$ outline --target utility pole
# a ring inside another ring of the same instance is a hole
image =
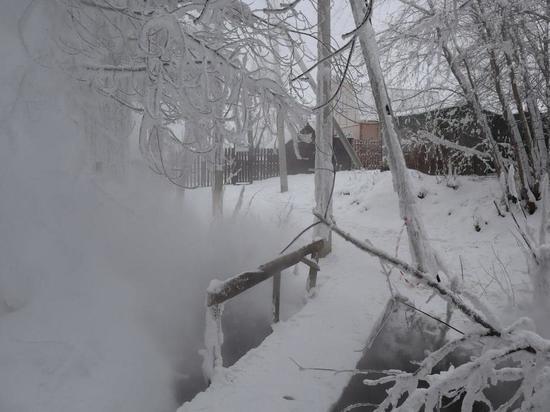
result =
[[[328,104],[331,94],[331,62],[329,58],[331,51],[331,11],[330,0],[318,0],[317,6],[318,16],[318,60],[319,64],[317,68],[317,106],[321,106],[316,115],[315,166],[315,211],[329,220],[332,220],[332,187],[334,178],[333,153],[333,124],[332,107]],[[325,240],[324,248],[320,253],[320,257],[328,255],[332,249],[332,238],[330,229],[325,225],[319,224],[314,228],[313,238],[320,237]]]
[[[281,193],[287,192],[288,190],[287,163],[285,141],[285,126],[284,122],[285,118],[281,107],[279,107],[276,116],[277,139],[278,149],[278,155],[280,183],[280,187]],[[279,46],[276,42],[273,46],[273,50],[275,63],[273,67],[277,82],[281,85],[285,84],[283,83],[281,69],[279,64],[280,58]],[[281,8],[280,0],[267,0],[267,5],[270,7]],[[271,14],[267,19],[271,22]]]

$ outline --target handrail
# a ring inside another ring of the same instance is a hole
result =
[[[319,253],[323,248],[324,242],[321,238],[290,253],[284,254],[260,266],[255,270],[242,273],[223,281],[213,281],[207,290],[206,313],[205,346],[203,353],[203,371],[206,381],[210,381],[216,370],[223,368],[223,361],[221,351],[221,347],[223,343],[223,335],[221,325],[221,320],[224,302],[237,296],[247,290],[268,279],[273,277],[273,292],[272,296],[273,320],[274,324],[279,321],[280,303],[281,275],[282,271],[301,262],[310,267],[306,287],[308,292],[316,286],[317,273],[320,269],[317,262]],[[310,255],[311,259],[306,258]]]
[[[207,294],[207,306],[220,304],[232,298],[264,281],[278,274],[283,270],[295,265],[302,261],[312,268],[314,262],[304,259],[308,255],[315,255],[319,253],[323,246],[323,240],[321,239],[300,248],[295,251],[282,255],[260,266],[254,271],[244,272],[222,282],[217,283],[208,289]],[[318,265],[315,269],[318,270]]]

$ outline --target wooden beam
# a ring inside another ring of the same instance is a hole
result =
[[[316,287],[317,274],[319,270],[319,266],[314,262],[312,263],[315,263],[316,267],[312,266],[310,268],[307,281],[306,287],[307,293],[311,290]],[[318,254],[316,253],[312,253],[312,254],[311,258],[318,262]]]

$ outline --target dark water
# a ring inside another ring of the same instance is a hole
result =
[[[246,292],[244,298],[226,303],[222,319],[222,327],[224,335],[224,342],[222,348],[222,354],[225,368],[231,366],[250,350],[260,345],[265,338],[272,333],[270,311],[271,301],[269,285],[258,290]],[[185,372],[183,377],[175,382],[174,387],[178,404],[191,400],[200,392],[206,389],[207,385],[202,375],[202,357],[197,353],[203,347],[199,345],[194,353],[189,354],[178,369]],[[257,303],[258,299],[262,302],[261,307]]]
[[[392,369],[398,369],[408,372],[413,372],[417,367],[414,363],[424,359],[425,350],[433,351],[442,345],[433,338],[433,333],[426,333],[428,329],[439,328],[435,322],[418,313],[405,310],[402,305],[397,305],[387,324],[357,364],[357,369],[383,370]],[[385,399],[387,390],[394,384],[374,386],[365,386],[362,381],[368,376],[362,375],[354,375],[338,400],[333,406],[330,412],[339,412],[354,404],[363,403],[379,404]],[[495,407],[506,401],[520,384],[516,382],[497,385],[486,390],[485,394]],[[457,366],[468,360],[473,353],[465,349],[450,355],[438,365],[434,372],[445,370],[451,365]],[[453,412],[461,410],[461,401],[453,402],[444,399],[443,406],[440,411]],[[355,412],[369,412],[374,410],[375,406],[362,406],[352,409]],[[475,404],[473,410],[481,412],[489,410],[485,405]],[[373,375],[368,378],[377,378],[383,375]]]
[[[357,369],[381,370],[396,369],[411,372],[417,368],[415,364],[424,358],[426,351],[433,351],[441,345],[434,337],[434,331],[438,330],[439,324],[416,312],[412,312],[404,307],[397,305],[383,329],[357,364]],[[231,366],[251,349],[256,347],[272,332],[271,321],[268,311],[246,310],[249,302],[244,302],[227,304],[225,309],[222,324],[224,335],[224,342],[222,350],[225,368]],[[367,403],[378,404],[386,398],[386,391],[392,384],[380,385],[375,387],[363,385],[364,375],[357,375],[352,377],[337,402],[333,406],[330,412],[339,412],[356,403]],[[195,395],[207,388],[201,370],[202,357],[198,356],[198,352],[188,357],[180,369],[186,371],[187,375],[175,382],[174,390],[179,404],[193,399]],[[507,383],[490,388],[485,393],[495,406],[507,400],[509,395],[517,388],[518,383]],[[435,372],[448,369],[450,365],[458,366],[470,358],[472,352],[464,350],[452,354],[441,362]],[[439,411],[448,412],[461,411],[461,401],[450,402]],[[369,412],[376,408],[364,406],[352,409],[358,412]],[[473,410],[482,412],[488,409],[478,404]],[[368,375],[371,378],[383,376]]]

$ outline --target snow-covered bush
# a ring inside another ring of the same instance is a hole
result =
[[[477,410],[483,406],[490,411],[505,411],[517,409],[526,410],[543,411],[550,400],[548,388],[550,384],[550,341],[544,340],[531,330],[533,326],[529,320],[522,319],[509,327],[499,336],[493,336],[480,332],[465,335],[461,338],[451,341],[425,358],[414,372],[386,371],[386,376],[375,379],[365,379],[365,385],[376,385],[391,382],[396,383],[388,391],[388,397],[377,407],[376,411],[384,411],[390,407],[397,411],[432,411],[459,400],[463,411]],[[467,347],[477,353],[467,362],[439,373],[434,373],[433,369],[449,355],[458,349]],[[486,391],[502,382],[514,382],[518,384],[503,403],[495,405],[488,399]]]

